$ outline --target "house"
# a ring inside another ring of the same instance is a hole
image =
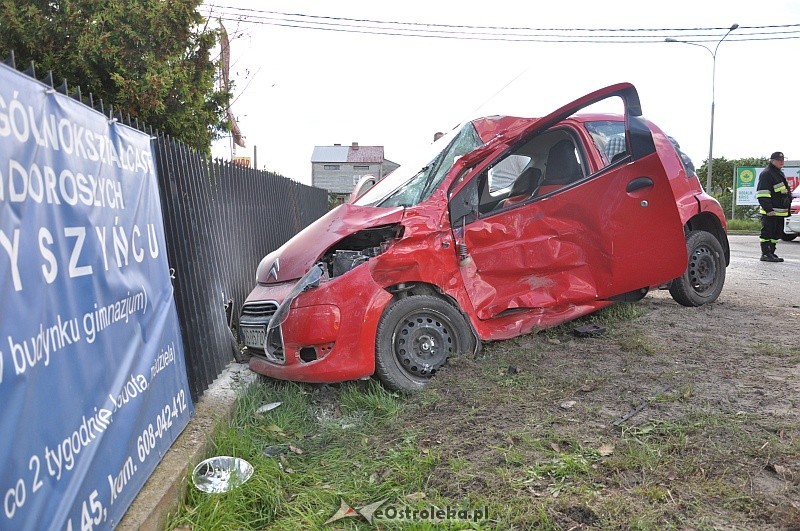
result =
[[[311,159],[312,167],[312,186],[325,189],[336,198],[337,203],[345,202],[361,177],[365,175],[372,175],[380,180],[397,168],[399,165],[384,158],[384,146],[360,146],[356,141],[349,146],[338,144],[331,146],[315,146]]]

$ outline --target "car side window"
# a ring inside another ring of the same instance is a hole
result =
[[[625,124],[621,121],[615,121],[606,120],[602,121],[594,121],[584,123],[586,128],[593,140],[594,144],[602,159],[605,167],[610,165],[627,156],[629,151],[627,145],[625,133]]]
[[[543,180],[538,192],[538,196],[551,193],[582,179],[585,175],[579,152],[576,148],[576,145],[571,137],[566,137],[558,140],[548,148]]]
[[[490,194],[495,194],[509,188],[515,182],[532,160],[530,156],[515,154],[510,154],[488,169],[488,184]]]
[[[551,130],[522,142],[483,172],[479,178],[480,214],[486,215],[503,210],[566,186],[585,177],[584,165],[573,136],[564,129]]]

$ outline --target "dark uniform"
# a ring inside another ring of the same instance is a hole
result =
[[[760,173],[757,185],[756,196],[760,206],[761,222],[760,244],[762,252],[761,261],[774,262],[784,262],[775,254],[777,242],[781,239],[785,219],[789,214],[791,202],[791,192],[783,171],[772,162],[780,160],[781,167],[784,157],[782,152],[774,152],[771,157],[770,164]]]

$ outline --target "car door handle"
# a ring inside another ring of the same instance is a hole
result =
[[[652,187],[654,184],[651,178],[645,177],[638,177],[629,182],[626,188],[626,192],[630,193],[643,188],[648,187]]]

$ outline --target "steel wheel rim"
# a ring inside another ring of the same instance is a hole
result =
[[[712,288],[716,281],[717,275],[717,265],[714,253],[707,247],[703,246],[695,250],[691,257],[689,264],[688,271],[690,283],[698,293],[703,293]]]
[[[429,378],[443,365],[454,350],[457,341],[450,319],[438,312],[428,309],[421,309],[413,312],[404,317],[395,328],[392,342],[396,360],[401,368],[412,375]]]

